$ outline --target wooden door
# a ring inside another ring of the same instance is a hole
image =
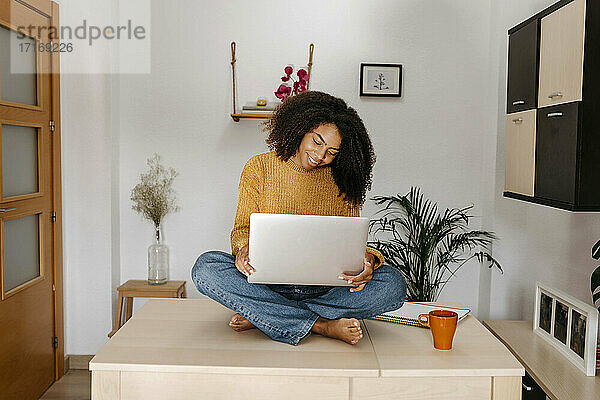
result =
[[[506,126],[506,156],[505,179],[505,190],[509,192],[530,196],[534,196],[535,166],[536,119],[536,109],[507,115]]]
[[[582,101],[584,47],[585,29],[585,12],[586,4],[585,0],[575,0],[542,19],[541,27],[539,86],[539,95],[538,106],[541,107],[578,101]]]
[[[539,20],[536,19],[509,36],[508,77],[507,92],[507,113],[513,113],[536,108],[537,104],[538,74],[538,43]]]
[[[546,108],[538,110],[536,157],[536,169],[535,192],[536,197],[557,201],[574,205],[575,197],[577,158],[578,131],[579,115],[579,103],[571,103]]]
[[[55,246],[53,220],[54,195],[56,188],[53,181],[54,144],[51,130],[53,91],[52,62],[48,33],[51,21],[49,15],[17,1],[1,0],[0,6],[0,250],[0,399],[36,399],[55,381],[55,319],[54,264]],[[52,7],[50,3],[35,0],[35,6],[42,4]],[[28,32],[18,28],[31,26],[36,28]]]

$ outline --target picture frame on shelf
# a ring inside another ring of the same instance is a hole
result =
[[[402,81],[402,64],[380,63],[360,63],[360,96],[389,97],[401,97]]]
[[[559,290],[538,282],[536,286],[534,306],[533,331],[556,348],[570,361],[580,369],[588,376],[596,376],[596,361],[598,326],[598,310],[592,306],[585,303]]]

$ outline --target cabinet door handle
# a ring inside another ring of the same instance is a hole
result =
[[[7,212],[11,211],[16,210],[16,207],[11,207],[13,208],[0,208],[0,212]]]
[[[530,392],[534,389],[532,388],[534,387],[528,386],[524,383],[522,383],[522,386],[525,391]]]
[[[561,112],[556,112],[552,113],[548,113],[547,116],[548,117],[562,117],[563,115],[563,113]]]
[[[551,94],[547,97],[550,99],[558,98],[562,98],[563,96],[564,95],[560,92],[556,92]]]
[[[515,101],[511,104],[514,105],[512,106],[519,105],[525,104],[525,101],[523,100],[517,100],[519,101]]]
[[[524,121],[523,120],[522,118],[516,118],[511,121],[515,124],[520,124]]]

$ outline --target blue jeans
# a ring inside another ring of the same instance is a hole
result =
[[[296,345],[310,332],[318,317],[329,319],[352,318],[363,319],[399,308],[403,305],[406,294],[406,284],[402,273],[390,266],[383,265],[374,272],[372,280],[359,292],[350,292],[348,287],[301,286],[295,285],[268,285],[248,283],[246,278],[235,266],[235,256],[221,251],[209,251],[199,256],[191,272],[193,282],[200,292],[241,315],[274,340]]]

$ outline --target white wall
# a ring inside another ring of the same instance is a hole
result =
[[[234,217],[239,176],[244,162],[254,154],[267,150],[257,121],[233,122],[228,115],[231,111],[230,41],[236,40],[239,103],[265,95],[272,97],[284,64],[306,65],[309,42],[316,44],[311,89],[326,91],[347,100],[363,116],[378,155],[371,195],[407,192],[415,184],[442,207],[476,204],[472,228],[494,229],[502,239],[493,250],[506,269],[504,276],[473,263],[466,266],[447,287],[441,299],[460,301],[485,318],[529,318],[533,283],[538,276],[585,300],[587,278],[593,267],[587,254],[597,234],[598,218],[583,214],[574,214],[502,198],[504,159],[504,119],[506,59],[506,29],[546,6],[551,1],[412,0],[271,2],[264,0],[251,2],[152,1],[152,74],[62,76],[66,353],[94,354],[105,341],[114,315],[115,287],[129,279],[146,278],[146,250],[152,239],[152,225],[131,210],[129,195],[148,157],[155,151],[180,172],[175,185],[182,210],[164,220],[164,234],[171,251],[171,279],[187,279],[189,297],[199,297],[188,275],[197,255],[211,249],[229,250],[229,234]],[[358,94],[359,62],[395,62],[404,64],[403,97],[399,99],[359,98]],[[90,0],[62,0],[63,23],[76,3],[99,7]],[[108,54],[100,61],[118,63],[119,54]],[[375,208],[367,201],[362,215],[372,216]]]
[[[115,263],[111,263],[114,236],[111,200],[114,196],[113,177],[116,133],[111,127],[114,111],[111,107],[113,76],[95,73],[85,74],[75,73],[88,68],[108,69],[111,64],[111,56],[101,44],[88,49],[75,46],[73,53],[61,54],[61,103],[63,230],[63,249],[65,354],[93,354],[106,341],[113,315],[111,277]],[[75,0],[60,0],[60,21],[63,26],[80,26],[83,18],[95,16],[96,20],[109,20],[113,11],[112,1],[102,2]]]
[[[533,300],[536,281],[540,281],[564,291],[592,305],[589,278],[597,263],[590,256],[592,246],[600,237],[600,215],[596,213],[574,213],[502,197],[504,178],[506,88],[507,42],[507,30],[555,2],[554,0],[498,0],[494,2],[494,17],[492,25],[494,58],[498,60],[497,80],[498,84],[497,129],[494,200],[493,205],[493,229],[503,238],[494,248],[494,254],[504,261],[506,275],[492,274],[491,282],[490,317],[496,319],[533,319]]]

